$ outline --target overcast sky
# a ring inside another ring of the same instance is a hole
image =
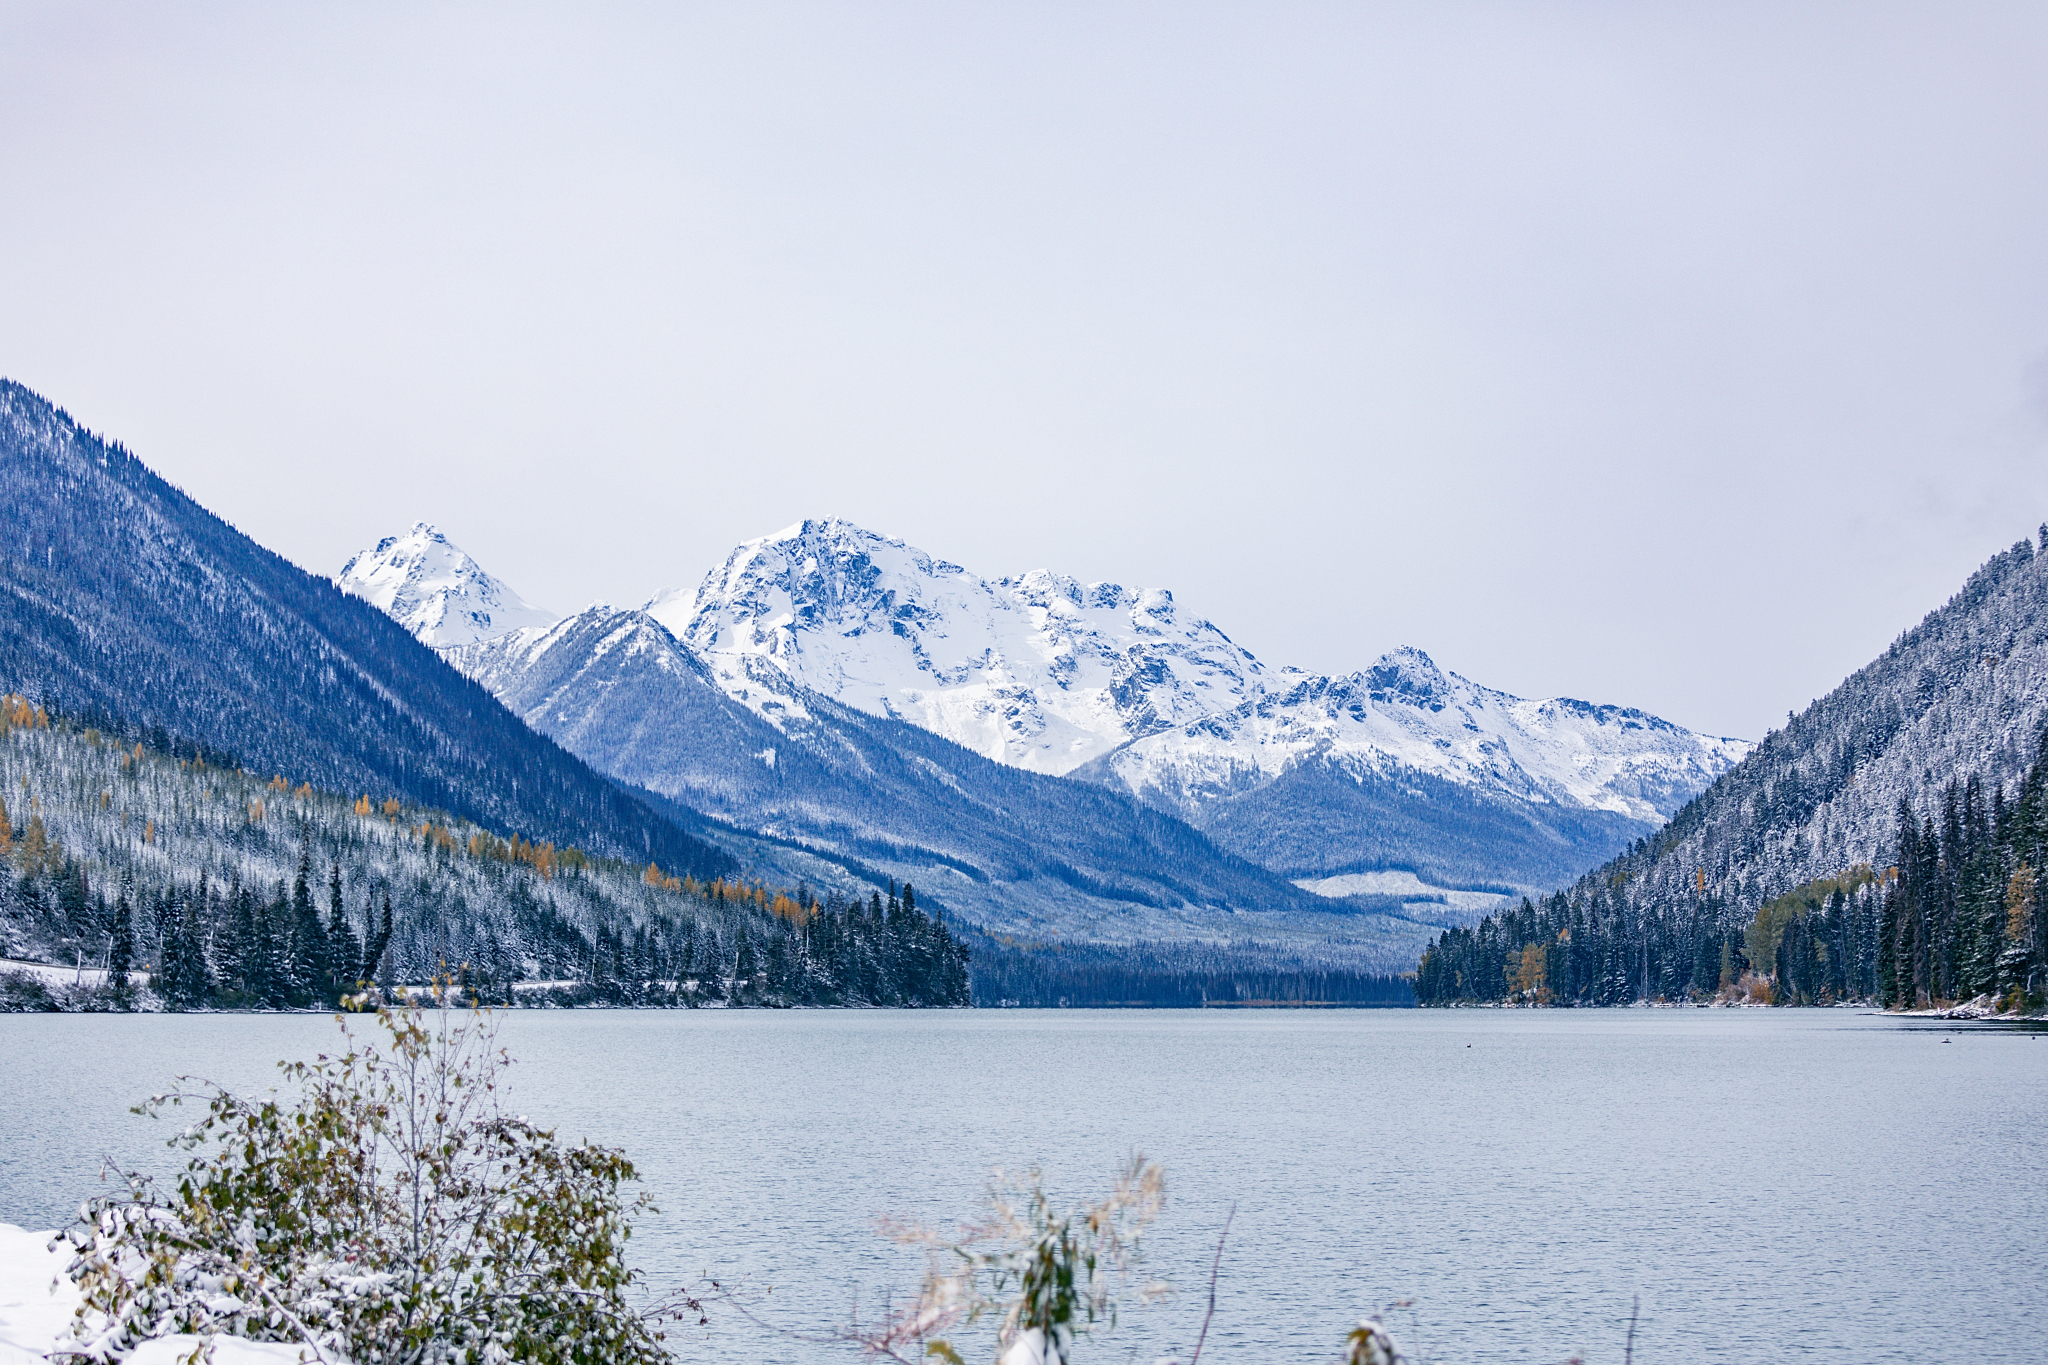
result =
[[[736,543],[809,516],[842,515],[990,576],[1035,568],[1165,588],[1271,663],[1347,671],[1405,643],[1494,688],[1639,705],[1693,728],[1752,737],[1836,684],[2048,513],[2048,4],[1841,5],[730,4],[711,6],[5,5],[0,24],[0,368],[114,438],[258,540],[317,572],[424,517],[533,600],[563,611],[693,583]]]

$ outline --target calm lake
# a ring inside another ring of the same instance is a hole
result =
[[[787,1336],[727,1316],[681,1346],[686,1359],[855,1363],[855,1350],[807,1340],[914,1287],[921,1262],[874,1235],[884,1212],[949,1223],[972,1215],[989,1169],[1042,1166],[1056,1195],[1093,1198],[1134,1149],[1167,1167],[1170,1196],[1146,1265],[1177,1292],[1080,1347],[1080,1361],[1143,1362],[1193,1345],[1217,1234],[1234,1202],[1207,1354],[1213,1362],[1335,1362],[1351,1321],[1396,1299],[1413,1301],[1391,1319],[1410,1347],[1432,1362],[1621,1362],[1632,1297],[1641,1299],[1636,1361],[2041,1362],[2048,1306],[2048,1045],[2027,1031],[1912,1024],[1845,1011],[773,1012],[512,1013],[500,1035],[515,1057],[513,1105],[539,1121],[629,1151],[663,1212],[642,1223],[634,1254],[659,1282],[711,1272],[770,1292],[759,1310]],[[327,1016],[57,1017],[0,1015],[0,1221],[53,1227],[95,1187],[100,1156],[166,1169],[161,1129],[124,1109],[180,1072],[201,1072],[239,1089],[269,1084],[274,1060],[331,1047],[336,1027]]]

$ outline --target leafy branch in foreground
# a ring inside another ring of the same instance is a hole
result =
[[[1136,1266],[1142,1233],[1164,1204],[1164,1176],[1159,1166],[1134,1155],[1104,1200],[1065,1212],[1055,1211],[1036,1169],[1019,1178],[997,1177],[988,1191],[986,1215],[949,1237],[914,1223],[884,1223],[884,1233],[902,1244],[925,1247],[930,1260],[917,1300],[874,1329],[850,1329],[847,1338],[870,1353],[902,1362],[922,1355],[961,1365],[964,1359],[945,1334],[989,1317],[997,1318],[1001,1365],[1068,1365],[1076,1338],[1098,1324],[1115,1325],[1119,1293]],[[1157,1296],[1165,1287],[1151,1284],[1140,1292],[1145,1300]]]
[[[914,1223],[884,1221],[883,1232],[900,1243],[926,1248],[929,1266],[918,1298],[875,1328],[847,1328],[837,1338],[876,1356],[907,1364],[921,1358],[966,1365],[952,1334],[985,1318],[996,1318],[997,1365],[1069,1365],[1077,1339],[1099,1323],[1114,1327],[1120,1293],[1133,1278],[1145,1229],[1164,1207],[1164,1176],[1160,1168],[1140,1155],[1131,1158],[1105,1199],[1061,1214],[1052,1207],[1037,1169],[1020,1178],[995,1177],[987,1196],[987,1214],[950,1238]],[[1347,1337],[1343,1365],[1409,1365],[1410,1360],[1383,1322],[1383,1314],[1362,1319]],[[1192,1355],[1162,1359],[1157,1365],[1199,1365],[1216,1308],[1216,1286],[1235,1205],[1219,1236],[1209,1275],[1207,1308]],[[1168,1287],[1155,1282],[1140,1288],[1141,1302],[1161,1297]]]
[[[130,1172],[119,1192],[93,1201],[68,1233],[82,1300],[68,1349],[73,1357],[119,1355],[141,1340],[185,1332],[300,1344],[317,1360],[424,1365],[542,1362],[569,1365],[653,1365],[667,1360],[661,1324],[702,1307],[687,1297],[645,1309],[628,1302],[637,1277],[623,1261],[631,1214],[652,1207],[644,1194],[625,1202],[620,1187],[636,1179],[633,1165],[616,1149],[558,1144],[553,1133],[503,1111],[499,1095],[507,1059],[486,1013],[452,1009],[446,985],[436,991],[439,1008],[379,1009],[380,1038],[364,1042],[342,1020],[343,1052],[281,1067],[296,1099],[244,1099],[215,1086],[156,1097],[136,1110],[151,1115],[188,1101],[204,1104],[206,1115],[171,1141],[194,1152],[171,1190]]]

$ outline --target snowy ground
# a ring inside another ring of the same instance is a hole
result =
[[[1340,898],[1358,895],[1405,897],[1405,903],[1425,910],[1438,905],[1445,905],[1475,920],[1494,910],[1511,897],[1495,892],[1473,891],[1433,886],[1409,871],[1377,871],[1346,874],[1325,878],[1296,880],[1295,885],[1314,894],[1332,898]]]
[[[68,1258],[64,1251],[50,1252],[51,1232],[29,1232],[10,1224],[0,1224],[0,1365],[43,1365],[58,1342],[68,1336],[79,1295],[62,1272]],[[208,1357],[216,1365],[274,1365],[312,1359],[292,1346],[217,1338]],[[202,1340],[189,1335],[149,1341],[124,1357],[128,1365],[177,1365],[190,1358]]]
[[[0,957],[0,972],[11,971],[22,972],[36,976],[50,987],[77,985],[94,986],[101,985],[107,973],[96,966],[69,966]],[[138,986],[146,986],[149,980],[149,972],[131,969],[130,981]]]

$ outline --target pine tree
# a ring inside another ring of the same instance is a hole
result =
[[[330,974],[327,984],[327,998],[333,1000],[343,993],[356,989],[356,983],[362,979],[358,972],[363,950],[349,922],[344,905],[339,859],[331,863],[329,886],[329,904],[326,938]]]
[[[289,953],[287,967],[287,989],[291,1003],[298,1005],[334,1003],[325,998],[333,973],[326,936],[310,891],[310,848],[302,853],[293,887],[288,924]]]
[[[279,881],[267,906],[260,907],[260,955],[258,973],[259,1000],[268,1008],[281,1009],[290,1005],[292,976],[291,939],[292,905],[286,885]]]
[[[132,911],[127,891],[124,886],[116,902],[108,958],[108,985],[119,995],[125,996],[130,988],[130,972],[134,962],[135,942]]]

